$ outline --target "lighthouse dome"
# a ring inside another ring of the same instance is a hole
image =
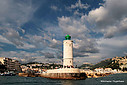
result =
[[[65,38],[65,40],[70,40],[71,38],[71,36],[70,35],[66,35]]]

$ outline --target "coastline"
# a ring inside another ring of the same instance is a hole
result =
[[[80,73],[85,73],[88,79],[89,78],[96,78],[103,77],[113,74],[118,74],[127,73],[127,71],[121,72],[123,71],[113,72],[109,72],[103,73],[99,72],[87,71],[80,71]],[[25,77],[43,77],[43,74],[45,73],[19,73],[18,76]]]

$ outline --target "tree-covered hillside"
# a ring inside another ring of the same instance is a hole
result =
[[[109,57],[109,59],[104,60],[94,65],[88,64],[84,64],[79,67],[80,68],[84,68],[89,67],[89,69],[93,70],[93,69],[101,67],[99,68],[109,68],[116,69],[120,69],[119,66],[118,62],[114,62],[111,57],[110,59]]]

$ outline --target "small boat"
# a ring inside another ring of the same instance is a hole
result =
[[[5,73],[1,73],[0,76],[13,76],[17,75],[13,72],[3,72]]]

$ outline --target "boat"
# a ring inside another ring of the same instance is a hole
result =
[[[3,72],[5,73],[0,73],[0,76],[13,76],[17,75],[13,72]]]

